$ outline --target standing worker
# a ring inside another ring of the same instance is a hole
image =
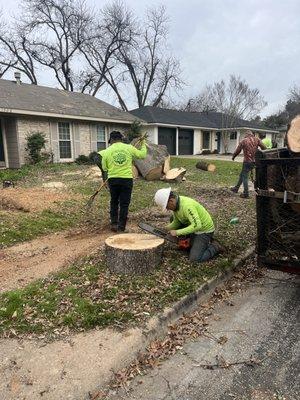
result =
[[[265,145],[266,149],[271,149],[273,147],[272,144],[272,140],[269,138],[267,138],[265,133],[259,133],[259,138],[264,145]]]
[[[191,241],[191,247],[189,255],[189,260],[192,262],[205,262],[224,250],[217,241],[213,240],[214,229],[215,230],[213,221],[208,211],[199,203],[194,199],[184,196],[179,196],[170,190],[172,188],[166,188],[164,189],[160,189],[156,192],[154,202],[164,210],[171,210],[173,213],[173,220],[166,228],[172,236],[189,236]]]
[[[102,169],[104,173],[103,180],[107,179],[111,197],[110,206],[111,231],[115,232],[119,231],[124,232],[126,225],[129,205],[130,203],[133,185],[133,178],[132,167],[133,159],[142,159],[146,157],[147,151],[145,140],[142,140],[140,149],[138,149],[132,145],[123,143],[123,135],[118,131],[111,131],[109,142],[110,146],[106,149],[99,152],[99,153],[102,158]]]
[[[245,198],[249,198],[248,178],[250,171],[254,168],[255,164],[255,154],[259,146],[263,150],[267,149],[266,148],[262,141],[253,134],[251,130],[247,130],[245,133],[245,138],[240,142],[233,155],[232,160],[234,161],[235,157],[243,150],[244,159],[242,169],[240,174],[239,179],[236,185],[230,188],[231,191],[237,193],[242,183],[243,184],[244,192],[239,197]]]

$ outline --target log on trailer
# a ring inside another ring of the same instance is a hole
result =
[[[106,239],[105,244],[105,253],[107,266],[112,273],[121,274],[132,274],[141,275],[149,273],[160,265],[162,257],[162,253],[164,240],[153,235],[147,234],[138,234],[132,233],[130,234],[121,234],[112,236]]]
[[[168,158],[169,154],[166,146],[162,145],[158,145],[151,143],[147,143],[147,157],[144,159],[137,159],[133,162],[137,168],[142,176],[147,180],[159,180],[161,177],[163,172],[163,168],[165,164],[165,160]]]
[[[206,161],[199,161],[198,163],[197,161],[196,168],[199,169],[210,172],[214,172],[216,170],[216,166],[214,164],[205,162]]]
[[[288,131],[286,136],[287,142],[287,146],[291,152],[296,153],[300,153],[300,115],[299,115],[293,119],[290,124],[290,127]]]

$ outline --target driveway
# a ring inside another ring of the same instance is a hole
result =
[[[212,154],[208,155],[188,155],[176,156],[178,157],[195,159],[208,160],[230,161],[232,161],[232,155],[216,154]],[[235,158],[235,162],[243,162],[243,156],[240,155]]]
[[[185,344],[181,350],[161,365],[149,371],[147,375],[135,378],[130,390],[120,390],[110,395],[110,400],[241,400],[295,400],[300,398],[300,370],[299,323],[300,319],[299,306],[300,282],[299,277],[272,271],[266,273],[264,277],[248,282],[246,286],[216,308],[207,322],[208,328],[207,334]]]

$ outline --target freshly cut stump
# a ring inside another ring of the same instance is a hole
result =
[[[111,236],[105,240],[105,253],[107,265],[111,272],[119,274],[132,274],[141,275],[146,274],[153,270],[160,265],[164,240],[153,235],[149,234],[139,234],[133,233],[131,234],[122,234]]]

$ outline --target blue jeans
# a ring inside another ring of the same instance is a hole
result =
[[[255,164],[254,162],[243,162],[242,170],[241,171],[238,182],[235,187],[236,187],[237,191],[243,183],[244,190],[244,194],[247,196],[249,195],[248,180],[249,175],[250,171],[254,168]]]
[[[203,262],[208,260],[214,257],[217,253],[217,251],[213,244],[211,243],[213,236],[213,231],[212,233],[208,233],[196,234],[191,235],[191,241],[192,245],[190,250],[189,259],[192,262]]]

